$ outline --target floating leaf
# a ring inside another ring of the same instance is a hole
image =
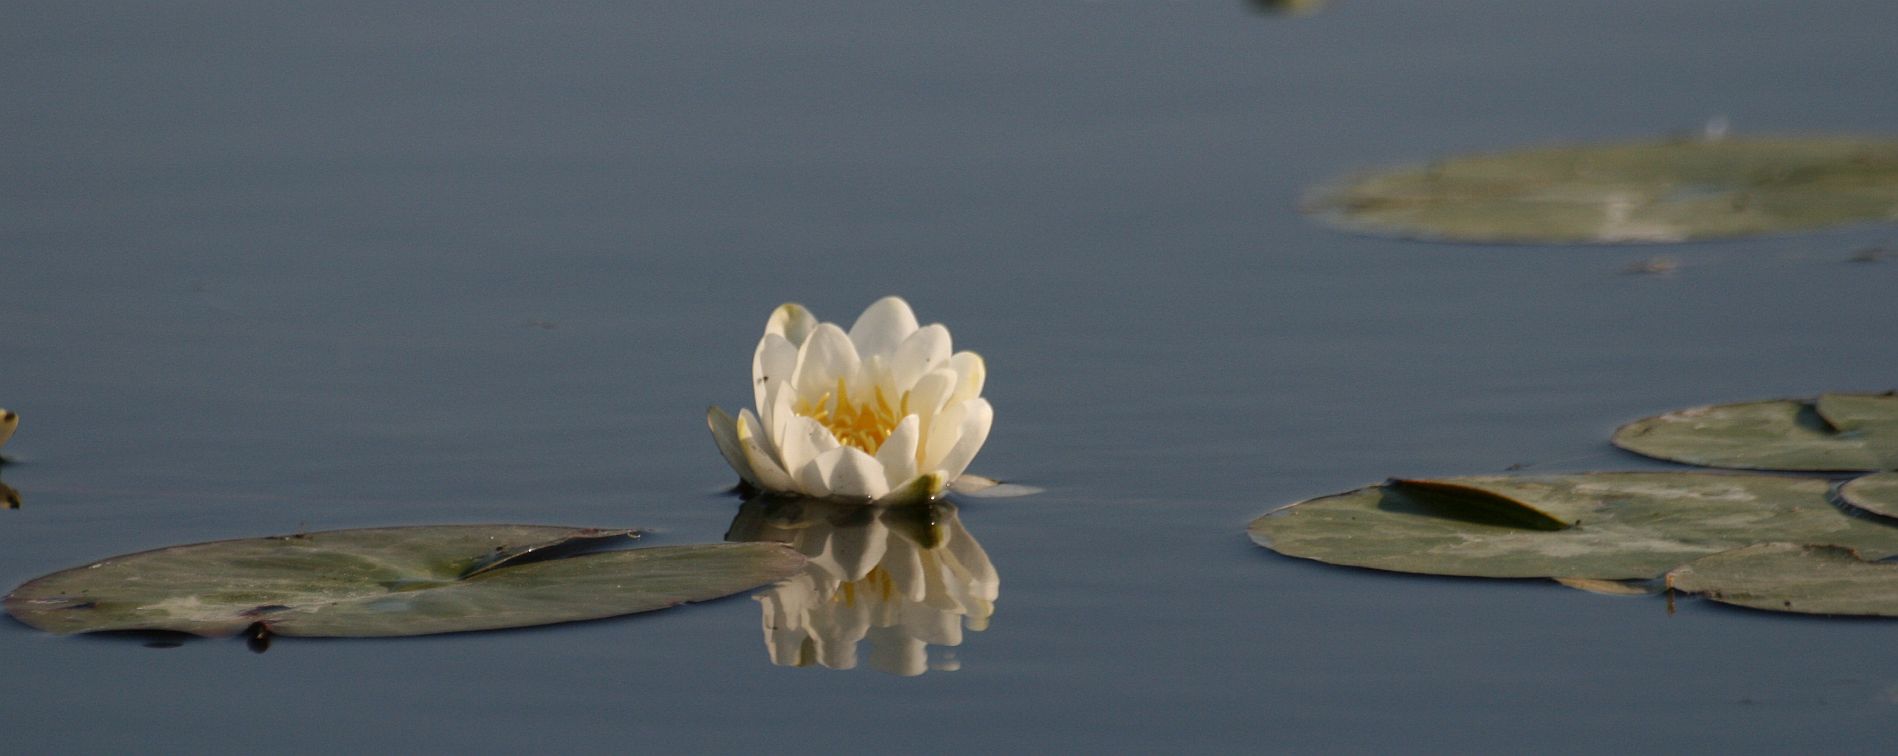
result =
[[[1668,585],[1677,590],[1703,594],[1717,602],[1765,610],[1811,614],[1898,617],[1898,564],[1868,562],[1851,549],[1837,546],[1788,543],[1765,543],[1713,554],[1675,569],[1667,574]]]
[[[1844,502],[1854,507],[1891,518],[1898,518],[1898,472],[1885,472],[1854,479],[1840,486],[1839,495]]]
[[[972,498],[1010,498],[1026,496],[1042,493],[1043,489],[1036,487],[1000,481],[983,476],[964,473],[949,484],[949,490],[953,493]]]
[[[1715,473],[1626,472],[1522,477],[1484,476],[1425,481],[1398,481],[1298,503],[1258,517],[1249,527],[1253,541],[1282,554],[1337,564],[1413,573],[1510,578],[1550,577],[1613,580],[1652,578],[1696,557],[1767,540],[1792,540],[1853,546],[1881,556],[1898,553],[1898,529],[1847,514],[1829,502],[1827,480]]]
[[[1898,395],[1884,394],[1826,394],[1815,400],[1771,400],[1707,406],[1671,412],[1625,424],[1613,436],[1613,444],[1629,451],[1665,460],[1705,466],[1748,469],[1814,471],[1864,471],[1898,469]]]
[[[1668,242],[1804,230],[1855,222],[1898,220],[1898,140],[1841,137],[1691,139],[1538,148],[1463,156],[1356,177],[1310,194],[1305,209],[1327,223],[1353,231],[1451,241],[1526,243],[1627,243]]]
[[[453,525],[342,530],[184,545],[115,557],[31,580],[5,598],[6,611],[27,624],[56,633],[126,630],[170,630],[208,636],[232,635],[256,624],[279,636],[398,636],[519,627],[630,614],[724,596],[793,575],[806,560],[791,550],[771,544],[715,544],[574,553],[631,535],[633,531],[514,525]]]

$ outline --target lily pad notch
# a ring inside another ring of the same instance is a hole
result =
[[[114,557],[29,580],[4,598],[6,611],[25,624],[57,634],[128,630],[173,631],[218,638],[260,628],[273,635],[327,637],[389,637],[525,627],[639,613],[728,596],[791,577],[807,560],[792,549],[770,543],[708,544],[603,550],[637,536],[637,531],[526,525],[448,525],[339,530],[181,545]]]

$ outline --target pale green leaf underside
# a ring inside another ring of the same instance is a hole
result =
[[[1846,223],[1898,220],[1898,140],[1843,137],[1692,139],[1546,147],[1461,156],[1354,177],[1310,193],[1304,208],[1322,221],[1353,231],[1449,241],[1524,243],[1628,243],[1673,242],[1814,229]]]
[[[6,610],[26,624],[56,633],[122,630],[168,630],[211,636],[231,635],[259,622],[277,636],[400,636],[528,626],[630,614],[724,596],[788,577],[804,564],[801,555],[770,544],[716,544],[605,551],[559,556],[566,551],[623,538],[631,532],[515,525],[456,525],[344,530],[184,545],[116,557],[31,580],[6,597]]]

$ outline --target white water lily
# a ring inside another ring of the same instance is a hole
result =
[[[986,375],[982,358],[972,352],[952,352],[950,332],[939,323],[921,327],[905,300],[891,296],[871,304],[848,330],[818,320],[800,304],[783,304],[772,313],[753,356],[753,383],[757,412],[743,410],[736,419],[714,406],[707,419],[720,451],[745,482],[761,491],[856,499],[934,498],[961,474],[988,437],[993,409],[980,395]]]

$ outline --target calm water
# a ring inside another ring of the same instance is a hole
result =
[[[1737,133],[1889,132],[1898,121],[1897,5],[1887,2],[1341,2],[1307,19],[1262,15],[1243,2],[1049,2],[943,6],[902,3],[574,4],[536,14],[509,6],[390,4],[266,10],[252,4],[8,3],[0,21],[0,403],[25,417],[0,476],[25,503],[0,515],[0,583],[162,544],[333,527],[493,520],[652,528],[652,544],[721,540],[741,511],[702,420],[706,404],[747,404],[750,350],[771,307],[790,299],[844,321],[878,296],[898,292],[987,358],[997,423],[976,471],[1047,488],[1035,498],[964,501],[955,514],[1000,578],[987,628],[920,649],[882,629],[854,648],[855,669],[789,668],[760,629],[765,604],[741,597],[650,616],[525,631],[385,641],[280,641],[261,656],[230,640],[149,649],[140,638],[58,638],[0,623],[7,751],[680,750],[873,751],[1874,750],[1898,733],[1898,652],[1891,623],[1802,619],[1585,594],[1547,584],[1406,578],[1287,560],[1250,545],[1243,525],[1268,508],[1396,475],[1658,467],[1608,448],[1611,428],[1640,415],[1712,401],[1898,387],[1898,262],[1848,264],[1854,250],[1898,239],[1892,226],[1673,248],[1463,247],[1345,236],[1311,225],[1294,210],[1302,188],[1348,169],[1469,149],[1682,132],[1724,115]],[[1622,275],[1628,264],[1665,253],[1682,263],[1672,276]]]

